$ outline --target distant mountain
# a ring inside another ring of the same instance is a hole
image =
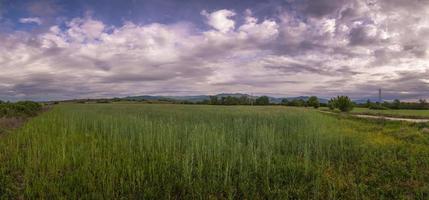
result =
[[[257,96],[252,96],[247,94],[239,93],[222,93],[220,94],[215,95],[218,97],[218,98],[231,96],[232,97],[239,97],[237,98],[244,96],[246,96],[250,98],[251,97],[255,97]]]
[[[301,100],[301,99],[305,101],[306,101],[311,97],[309,96],[299,96],[297,97],[287,97],[286,99],[289,101],[297,100]],[[319,102],[322,103],[328,103],[329,100],[324,98],[319,98]]]
[[[205,100],[209,100],[211,95],[207,95],[185,96],[157,96],[145,95],[143,96],[131,96],[123,98],[123,99],[128,100],[162,100],[183,101],[187,101],[195,103],[196,102],[200,102]],[[246,97],[251,98],[255,99],[260,96],[252,96],[248,94],[238,93],[221,93],[221,94],[214,95],[219,98],[231,96],[233,97],[237,97],[248,96]],[[284,97],[276,97],[268,96],[271,103],[275,103],[278,104],[282,102],[283,98]],[[307,101],[309,98],[309,96],[299,96],[297,97],[289,97],[285,98],[291,101],[297,99],[301,99]],[[329,99],[319,98],[320,103],[327,103]]]
[[[352,100],[354,102],[358,104],[363,104],[367,103],[367,101],[368,99],[372,102],[377,102],[380,100],[376,97],[368,97],[370,98],[365,98]],[[390,102],[393,100],[386,100],[382,99],[381,101],[383,102],[384,101]]]
[[[169,100],[182,101],[199,102],[205,100],[209,100],[209,96],[207,95],[189,96],[157,96],[145,95],[143,96],[131,96],[123,98],[123,99],[128,100],[153,100]]]

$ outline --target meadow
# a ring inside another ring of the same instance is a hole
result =
[[[380,115],[394,117],[416,118],[418,119],[421,118],[428,119],[429,117],[429,110],[413,110],[407,109],[409,110],[403,109],[393,109],[381,110],[377,110],[365,108],[355,108],[350,112],[356,114],[361,114]]]
[[[424,131],[428,125],[358,119],[321,113],[313,109],[295,108],[280,106],[215,106],[193,105],[103,104],[60,104],[36,117],[14,132],[0,135],[0,199],[32,199],[36,198],[53,199],[118,199],[122,198],[147,199],[358,199],[429,199],[429,134]]]

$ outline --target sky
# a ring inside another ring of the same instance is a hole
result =
[[[384,99],[414,100],[429,97],[429,0],[215,0],[79,0],[71,1],[49,0],[32,1],[24,0],[0,0],[0,100],[55,100],[81,98],[121,97],[136,95],[195,95],[239,92],[256,95],[285,96],[316,95],[322,97],[347,95],[355,99],[363,99],[377,96],[381,87]]]

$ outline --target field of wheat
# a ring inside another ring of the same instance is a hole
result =
[[[275,106],[205,106],[114,104],[61,104],[31,120],[19,129],[0,137],[0,198],[91,199],[135,198],[158,199],[288,199],[366,199],[370,198],[399,199],[429,199],[429,135],[421,131],[426,125],[415,125],[398,122],[368,121],[328,115],[310,109]]]

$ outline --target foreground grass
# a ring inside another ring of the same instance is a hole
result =
[[[429,118],[429,110],[395,110],[391,109],[387,110],[374,110],[366,108],[356,108],[352,110],[352,113],[359,114],[364,114],[381,115],[394,117],[398,117],[419,118]]]
[[[286,198],[339,199],[427,199],[429,192],[429,136],[419,130],[423,127],[416,127],[401,123],[371,122],[362,120],[342,119],[305,109],[278,107],[242,107],[163,105],[139,105],[125,104],[61,105],[32,120],[19,130],[0,139],[0,198],[93,199],[134,198],[167,199],[184,198],[223,199],[232,198],[243,199]]]

